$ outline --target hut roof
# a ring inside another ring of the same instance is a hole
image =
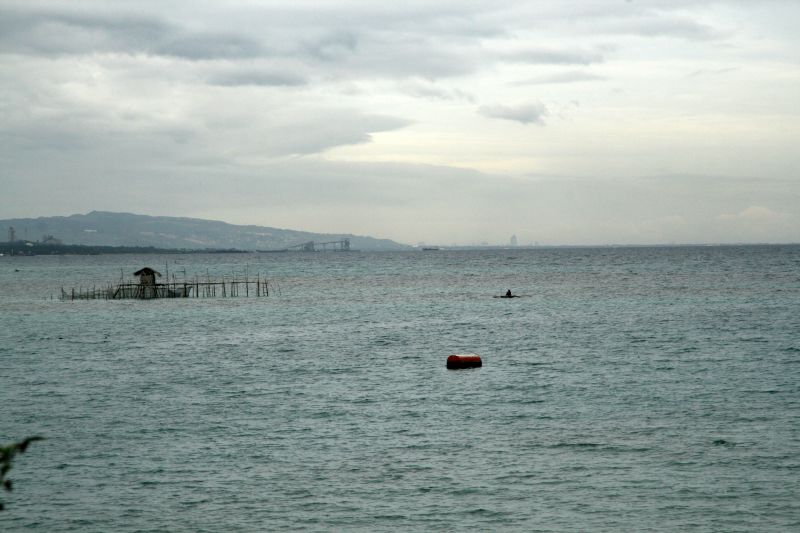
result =
[[[159,277],[161,277],[160,273],[148,267],[144,267],[133,274],[134,276],[149,275],[155,274]]]

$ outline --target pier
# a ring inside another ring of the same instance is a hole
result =
[[[307,252],[328,251],[329,249],[333,251],[351,251],[350,243],[350,239],[345,238],[345,239],[323,242],[310,241],[280,249],[270,250],[257,250],[260,252],[279,252],[298,251]]]

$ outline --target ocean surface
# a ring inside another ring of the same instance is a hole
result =
[[[732,246],[728,247],[599,248],[383,253],[317,253],[59,257],[0,257],[0,444],[42,434],[13,465],[14,492],[2,492],[1,532],[472,531],[800,531],[800,246]],[[269,297],[106,301],[58,301],[61,288],[101,286],[145,266],[176,276],[268,276],[272,291]],[[480,369],[446,370],[448,354],[478,353],[485,363]],[[508,288],[523,298],[498,299]]]

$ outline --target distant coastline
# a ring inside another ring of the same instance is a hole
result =
[[[754,243],[742,242],[740,243],[680,243],[658,244],[551,244],[510,246],[506,245],[444,245],[433,247],[421,247],[416,250],[425,251],[431,250],[442,251],[478,251],[485,250],[508,251],[519,251],[561,249],[614,249],[637,248],[702,248],[725,247],[748,247],[771,246],[798,246],[800,242],[760,242]]]
[[[93,247],[103,253],[128,253],[107,247],[131,247],[155,250],[178,250],[184,253],[212,251],[277,250],[320,246],[324,248],[344,247],[341,243],[347,241],[347,250],[409,250],[413,247],[387,239],[346,233],[320,233],[263,226],[230,224],[220,221],[189,218],[92,211],[86,214],[0,220],[0,240],[8,242],[26,241],[40,245],[57,245],[66,244]],[[37,253],[95,253],[89,248],[66,251],[58,247]]]
[[[0,255],[5,256],[79,255],[106,255],[129,254],[151,255],[210,254],[232,253],[236,254],[290,252],[286,249],[276,250],[248,250],[233,248],[206,248],[202,249],[166,248],[147,246],[111,246],[68,244],[55,244],[25,241],[0,242]],[[566,245],[508,246],[477,245],[449,246],[416,248],[417,251],[503,251],[509,252],[520,251],[567,249],[681,248],[738,247],[798,246],[800,243],[715,243],[711,244],[646,244]],[[297,250],[293,253],[309,253]],[[324,251],[317,249],[316,254]]]
[[[25,241],[0,243],[0,254],[7,256],[30,256],[53,255],[103,255],[126,254],[180,254],[223,253],[248,253],[248,251],[235,249],[180,249],[133,246],[107,246],[33,243]]]

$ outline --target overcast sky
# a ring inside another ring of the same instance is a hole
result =
[[[521,244],[685,243],[714,242],[800,242],[800,3],[796,1],[604,0],[376,1],[64,1],[0,1],[0,218],[64,215],[99,210],[196,217],[322,232],[367,234],[408,243],[507,243],[514,233]]]

